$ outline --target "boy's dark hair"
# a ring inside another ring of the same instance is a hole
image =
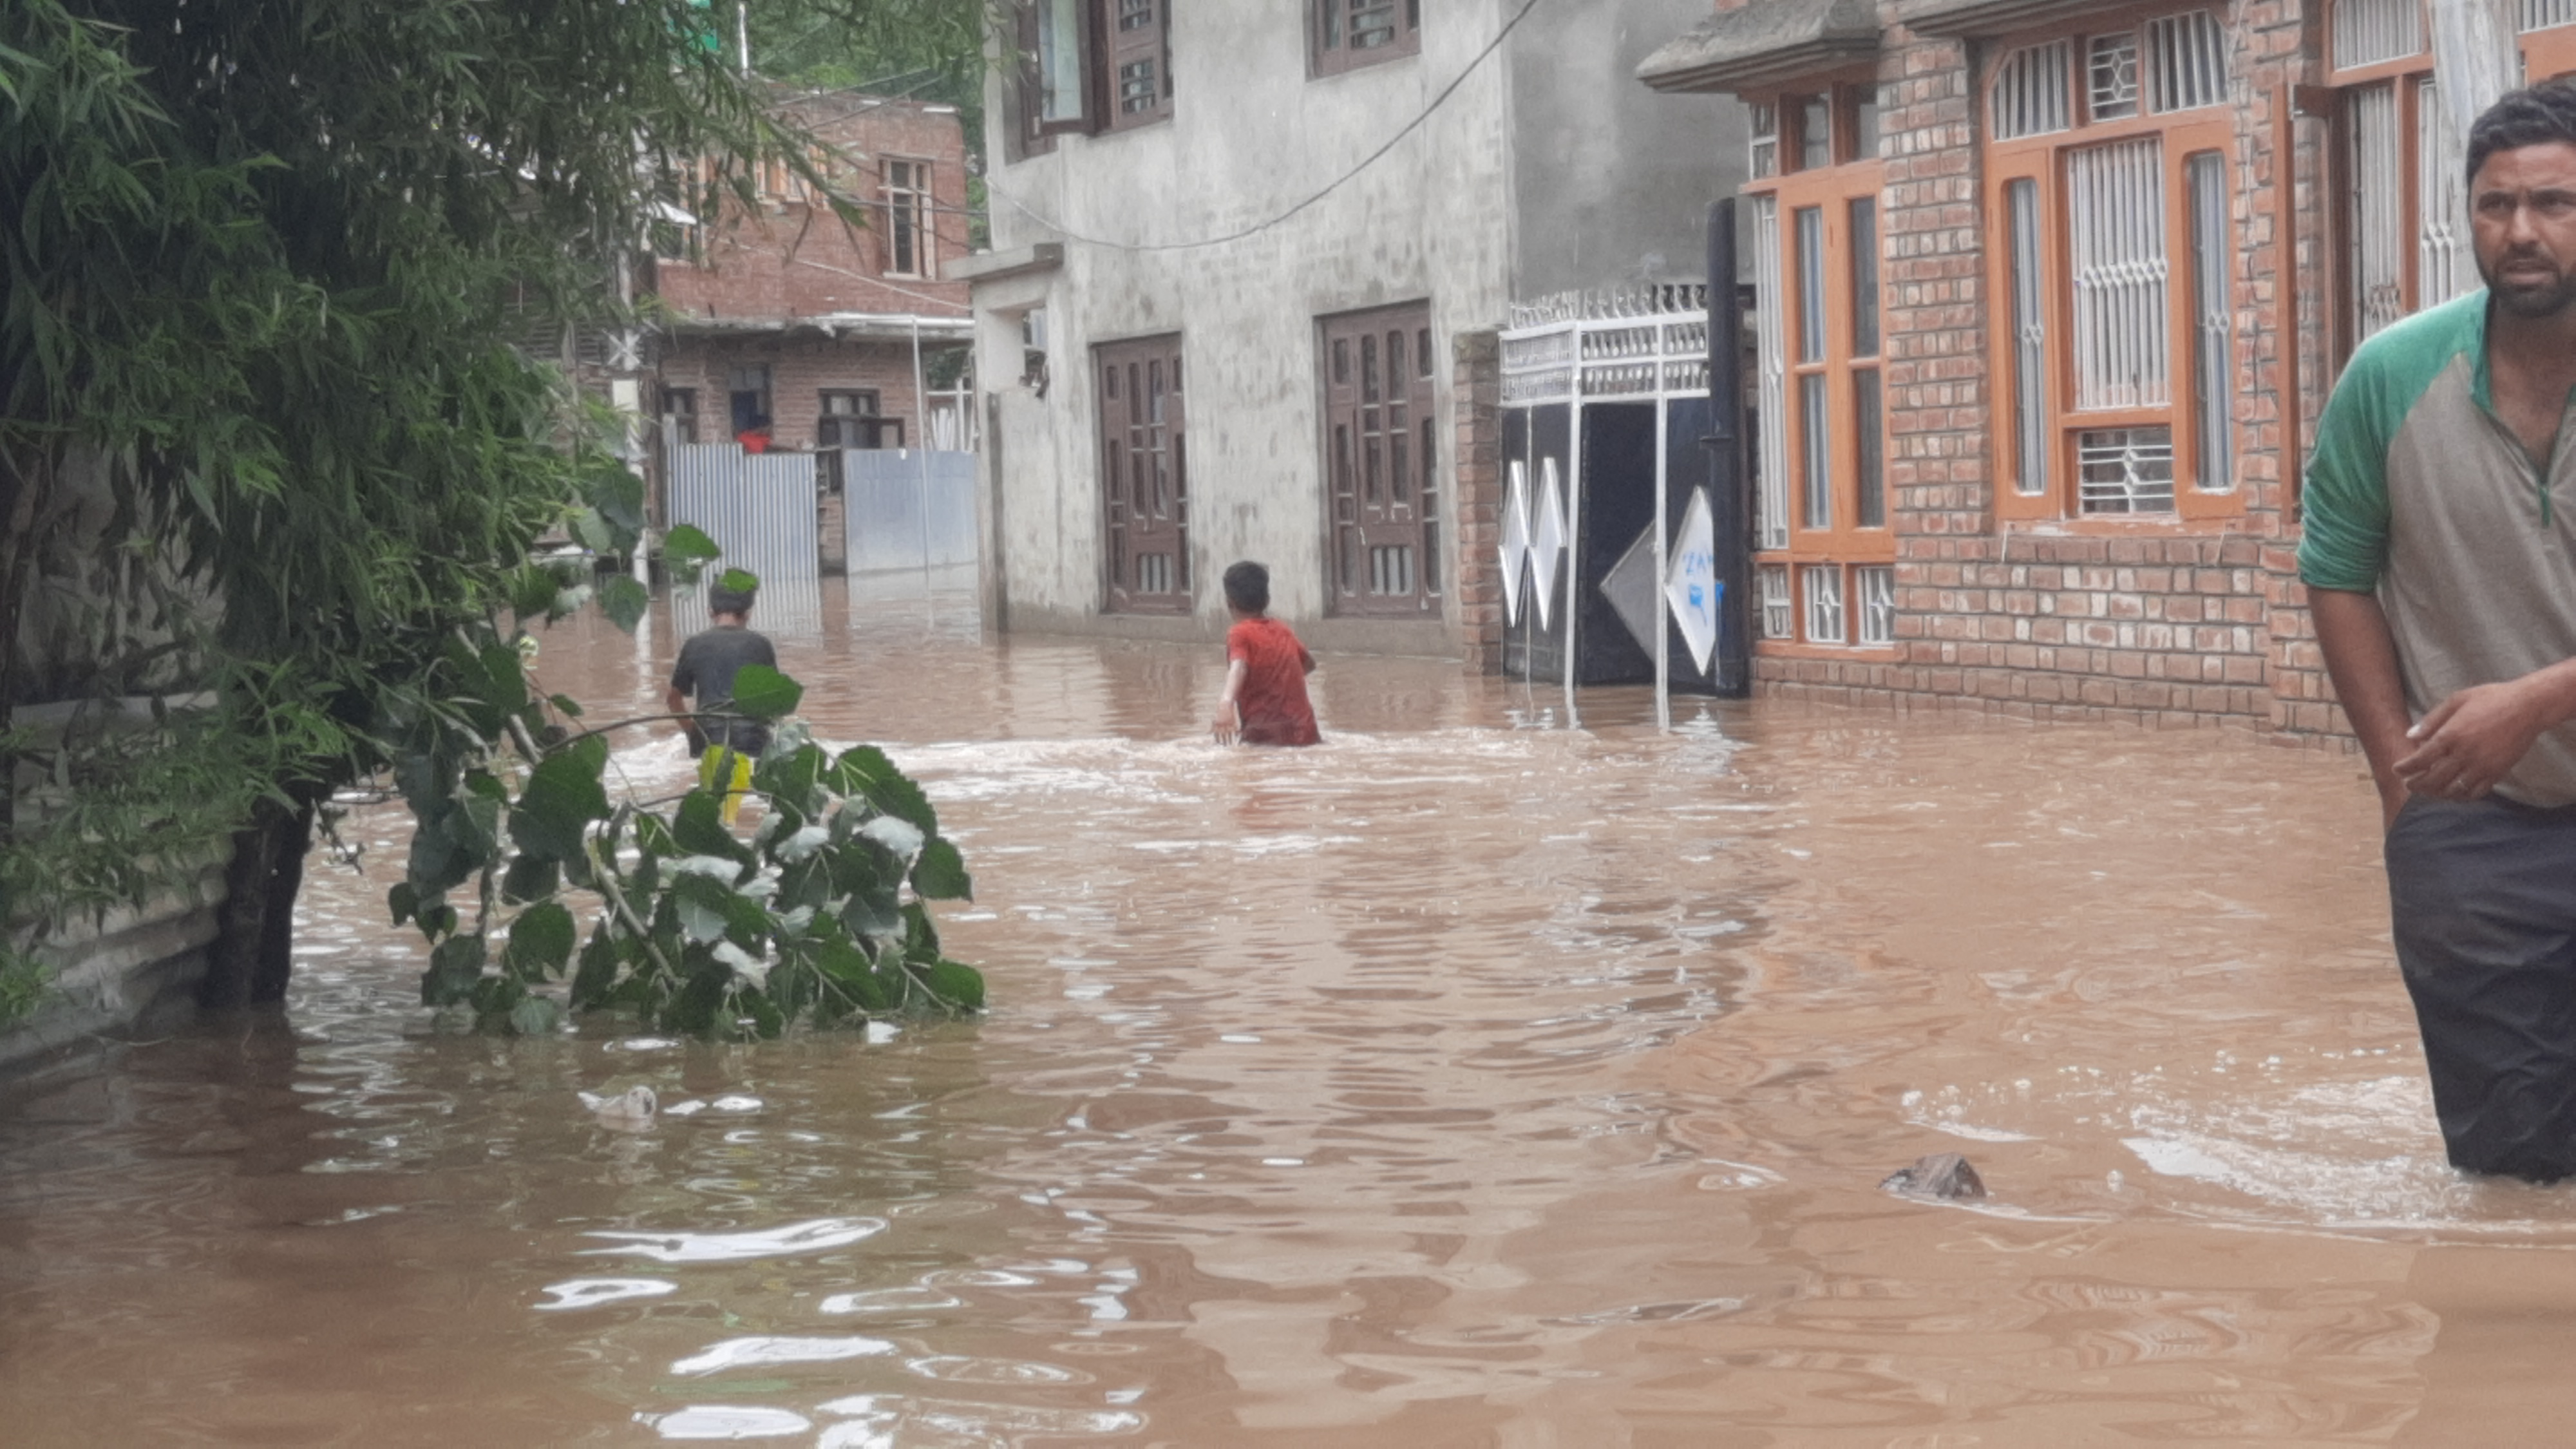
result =
[[[756,595],[754,591],[735,590],[715,585],[707,595],[711,615],[734,615],[747,616],[753,607]]]
[[[2485,161],[2496,152],[2552,142],[2576,143],[2576,80],[2561,78],[2506,93],[2473,122],[2466,150],[2466,179],[2472,188]]]
[[[1269,604],[1269,575],[1265,565],[1250,561],[1240,561],[1229,567],[1222,576],[1223,589],[1229,606],[1243,614],[1260,614],[1266,612]]]

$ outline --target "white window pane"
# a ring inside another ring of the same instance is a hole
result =
[[[2014,377],[2015,490],[2028,496],[2043,493],[2048,485],[2050,448],[2047,393],[2045,308],[2042,278],[2042,233],[2036,182],[2026,177],[2007,182],[2006,193],[2010,246]]]
[[[2214,16],[2206,11],[2192,11],[2152,21],[2147,28],[2148,52],[2149,107],[2158,114],[2221,104],[2227,94],[2226,39]]]
[[[1782,565],[1765,565],[1758,569],[1762,614],[1762,631],[1765,638],[1786,640],[1794,637],[1793,607],[1787,567]]]
[[[2070,86],[2073,53],[2071,41],[2061,40],[2015,50],[1998,67],[1989,91],[1990,121],[1995,138],[2005,140],[2066,130],[2071,125]]]
[[[1083,83],[1081,45],[1084,9],[1083,0],[1037,0],[1037,56],[1041,122],[1079,121],[1083,113]]]
[[[2351,187],[2349,221],[2355,336],[2364,339],[2403,315],[2403,208],[2399,113],[2394,81],[2356,89],[2348,101],[2351,135]]]
[[[2077,410],[2155,406],[2169,402],[2169,326],[2163,177],[2159,141],[2151,137],[2068,153],[2067,204],[2074,307],[2073,327]]]
[[[2173,508],[2173,456],[2171,430],[2165,426],[2088,430],[2078,436],[2079,497],[2082,511],[2088,514],[2169,513]]]
[[[2223,159],[2214,151],[2187,156],[2184,176],[2189,193],[2194,305],[2194,418],[2198,452],[2196,483],[2202,491],[2225,491],[2233,487],[2233,401],[2232,306],[2228,280],[2233,254]]]
[[[1893,567],[1861,567],[1854,571],[1858,585],[1860,610],[1858,643],[1865,645],[1889,645],[1895,642],[1894,624],[1895,610]]]
[[[1840,565],[1803,566],[1799,571],[1804,584],[1806,611],[1806,639],[1810,642],[1839,644],[1846,640],[1844,613],[1842,571]]]
[[[1831,486],[1831,420],[1827,412],[1826,379],[1821,373],[1800,376],[1802,443],[1802,525],[1811,530],[1829,529],[1833,526]]]
[[[1763,195],[1753,199],[1751,233],[1756,294],[1758,445],[1757,534],[1763,549],[1785,548],[1789,540],[1787,458],[1786,356],[1781,293],[1782,263],[1776,199]]]
[[[2098,121],[2136,116],[2139,105],[2139,59],[2137,34],[2131,30],[2093,38],[2087,51],[2089,118]]]
[[[2339,69],[2420,55],[2426,44],[2421,0],[2338,0],[2332,12],[2332,65]]]
[[[2420,214],[2418,246],[2417,307],[2425,310],[2478,287],[2473,254],[2468,239],[2466,184],[2452,160],[2464,152],[2445,143],[2450,128],[2444,120],[2434,84],[2426,82],[2418,94],[2418,202]]]

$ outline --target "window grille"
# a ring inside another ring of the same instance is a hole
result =
[[[1784,640],[1793,638],[1793,610],[1787,567],[1783,565],[1764,565],[1757,568],[1760,595],[1762,636],[1766,638]]]
[[[2026,177],[2007,182],[2005,195],[2010,242],[2014,419],[2016,491],[2028,495],[2042,494],[2048,486],[2050,452],[2047,392],[2045,311],[2042,292],[2042,232],[2036,182]]]
[[[665,388],[664,393],[664,415],[672,420],[678,441],[693,444],[700,441],[698,421],[698,393],[696,388]]]
[[[1116,0],[1114,21],[1106,38],[1111,129],[1122,129],[1161,120],[1170,114],[1173,89],[1169,51],[1169,7],[1165,0]]]
[[[2194,308],[2194,427],[2198,451],[2196,485],[2204,491],[2225,491],[2233,487],[2233,398],[2232,309],[2228,282],[2233,253],[2230,238],[2230,211],[2222,156],[2215,152],[2202,152],[2186,157],[2184,181],[2189,195]]]
[[[1809,642],[1839,644],[1846,641],[1842,568],[1837,564],[1800,567],[1799,572],[1803,580],[1806,606],[1806,638]]]
[[[2519,29],[2524,33],[2560,26],[2576,24],[2576,0],[2520,0]]]
[[[2086,514],[2168,513],[2174,508],[2172,431],[2166,426],[2088,430],[2078,435],[2079,505]]]
[[[1419,51],[1420,0],[1308,0],[1316,17],[1313,32],[1316,74],[1332,74]]]
[[[2394,81],[2353,90],[2349,102],[2351,139],[2350,264],[2353,280],[2353,323],[2356,339],[2365,338],[2403,316],[2403,210],[2399,112]]]
[[[1851,374],[1854,393],[1854,442],[1858,494],[1856,524],[1862,528],[1884,528],[1887,522],[1883,456],[1882,402],[1879,371],[1874,368],[1855,368]]]
[[[1787,499],[1785,349],[1780,235],[1776,198],[1767,195],[1753,198],[1752,238],[1757,348],[1757,536],[1764,549],[1786,548],[1789,538]]]
[[[2473,255],[2469,242],[2465,182],[2453,162],[2453,150],[2442,142],[2447,131],[2434,84],[2426,82],[2418,93],[2418,196],[2419,216],[2417,308],[2427,309],[2477,287]]]
[[[2006,140],[2063,131],[2071,126],[2070,91],[2072,41],[2063,40],[2023,48],[2010,53],[1998,68],[1989,92],[1990,121],[1995,139]]]
[[[2421,0],[2337,0],[2332,13],[2331,65],[2341,69],[2415,56],[2427,47]],[[2526,17],[2533,6],[2550,0],[2524,0]]]
[[[1411,597],[1415,591],[1412,548],[1405,545],[1379,545],[1370,548],[1371,581],[1369,590],[1374,595]]]
[[[1799,140],[1800,154],[1799,163],[1802,170],[1821,168],[1834,164],[1832,108],[1829,94],[1805,98],[1800,104]]]
[[[1826,403],[1826,378],[1819,372],[1799,376],[1803,455],[1803,525],[1812,531],[1832,528],[1830,445],[1831,426]]]
[[[1794,212],[1799,287],[1798,306],[1799,319],[1798,360],[1803,363],[1820,362],[1826,354],[1824,249],[1821,208],[1809,207]]]
[[[2227,98],[2226,38],[2215,17],[2209,11],[2191,11],[2150,22],[2147,28],[2147,59],[2150,108],[2157,114],[2217,105]]]
[[[1778,173],[1778,111],[1772,104],[1756,104],[1749,107],[1748,136],[1748,174],[1756,179],[1772,177]]]
[[[2067,206],[2072,277],[2077,409],[2157,406],[2169,402],[2170,315],[2168,311],[2165,211],[2159,143],[2150,137],[2068,153]]]
[[[1858,643],[1865,646],[1892,645],[1895,641],[1895,613],[1894,568],[1887,566],[1869,566],[1855,569],[1859,598]]]
[[[2139,59],[2137,34],[2132,31],[2094,37],[2088,47],[2088,116],[2096,121],[2126,118],[2139,114]]]

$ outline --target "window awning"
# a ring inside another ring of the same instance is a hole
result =
[[[1991,37],[2103,8],[2096,0],[1922,0],[1900,12],[1906,27],[1922,35],[1945,37]]]
[[[1687,33],[1655,50],[1637,69],[1638,78],[1654,90],[1669,92],[1746,92],[1878,57],[1880,36],[1873,0],[1755,0],[1738,8],[1719,11]]]

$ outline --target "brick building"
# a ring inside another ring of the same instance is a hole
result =
[[[777,109],[821,143],[815,162],[841,195],[859,200],[868,212],[866,229],[849,227],[782,163],[767,163],[758,178],[756,211],[733,205],[710,224],[693,227],[689,256],[656,258],[648,285],[663,312],[655,407],[683,442],[717,442],[762,425],[776,448],[967,446],[972,416],[961,389],[942,400],[940,384],[956,384],[971,331],[966,283],[949,279],[949,268],[968,251],[967,169],[962,127],[953,107],[836,90],[783,97]]]
[[[1757,309],[1757,564],[1762,632],[1756,676],[1773,686],[1857,698],[1961,704],[2017,714],[2245,724],[2299,734],[2341,733],[2294,566],[2300,469],[2320,406],[2355,343],[2396,316],[2474,287],[2455,135],[2440,106],[2430,18],[2418,0],[1732,0],[1648,59],[1638,75],[1658,91],[1732,93],[1753,108],[1746,197]],[[2576,72],[2576,0],[2503,0],[2498,9],[2529,78]]]

